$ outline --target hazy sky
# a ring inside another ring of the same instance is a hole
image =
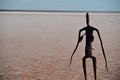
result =
[[[87,11],[85,10],[94,11],[120,11],[120,0],[0,0],[0,9],[13,9],[28,10],[74,10]]]

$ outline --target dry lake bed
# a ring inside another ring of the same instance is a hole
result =
[[[77,42],[79,29],[80,29],[86,26],[86,13],[69,13],[61,12],[63,13],[57,12],[23,12],[2,12],[1,10],[0,15],[0,80],[84,80],[84,75],[82,65],[82,58],[84,55],[85,41],[85,37],[84,39],[80,44],[73,58],[72,64],[70,68],[69,66],[69,60]],[[104,59],[102,53],[102,51],[98,37],[96,32],[94,32],[94,36],[95,38],[93,44],[93,54],[97,59],[97,80],[119,80],[120,78],[120,13],[89,13],[90,17],[90,25],[98,29],[99,29],[102,39],[107,59],[108,63],[109,72],[106,72]],[[91,59],[87,59],[87,72],[88,80],[94,80],[92,61]]]

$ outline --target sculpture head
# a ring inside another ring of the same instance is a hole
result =
[[[88,27],[89,25],[89,15],[90,14],[86,13],[86,23]]]

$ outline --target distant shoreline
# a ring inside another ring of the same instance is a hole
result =
[[[120,11],[71,11],[67,10],[69,11],[65,10],[0,10],[1,13],[1,11],[10,12],[56,12],[65,13],[63,12],[72,13],[84,13],[88,12],[97,13],[120,13]]]

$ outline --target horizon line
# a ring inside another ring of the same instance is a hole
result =
[[[15,11],[20,12],[71,12],[75,13],[73,12],[78,13],[90,12],[101,13],[120,13],[120,11],[87,11],[81,10],[83,11],[77,10],[28,10],[14,9],[0,9],[0,11],[8,11],[17,12]]]

